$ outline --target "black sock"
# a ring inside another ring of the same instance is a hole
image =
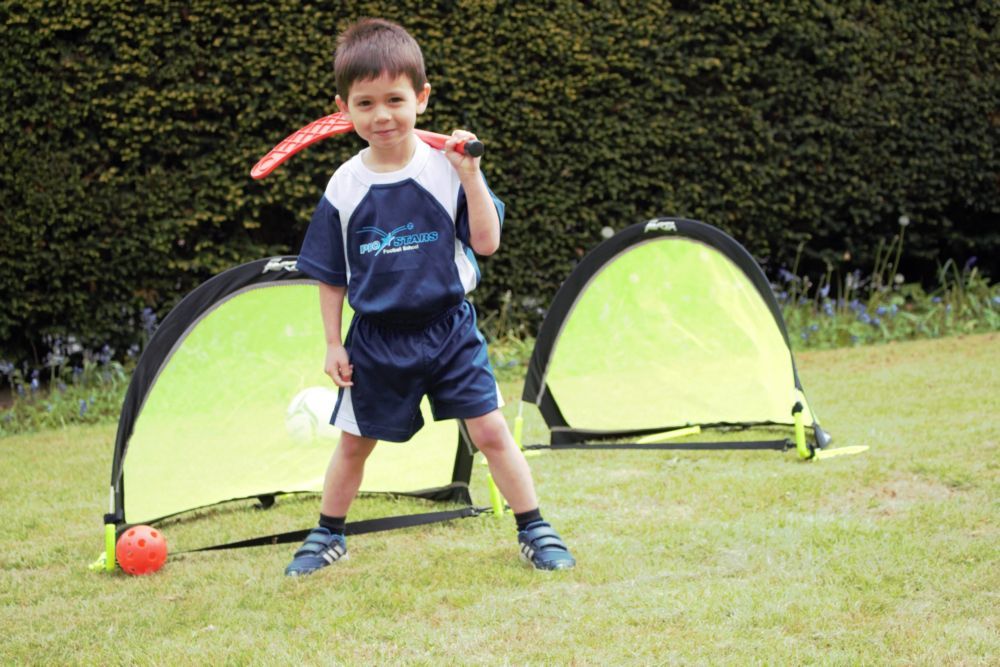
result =
[[[524,530],[528,524],[538,521],[542,521],[542,516],[540,513],[539,508],[537,508],[521,513],[515,513],[514,516],[517,526],[517,530],[520,531]]]
[[[326,528],[333,534],[345,535],[346,517],[331,517],[320,513],[319,526]]]

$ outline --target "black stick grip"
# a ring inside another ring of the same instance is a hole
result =
[[[471,157],[481,157],[485,152],[485,146],[480,140],[471,140],[464,143],[462,147],[462,153]]]

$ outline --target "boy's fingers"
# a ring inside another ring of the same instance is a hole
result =
[[[338,366],[338,378],[340,381],[337,385],[344,387],[353,386],[351,380],[353,373],[353,366],[347,364],[347,366]]]
[[[464,130],[454,130],[452,134],[447,141],[445,145],[445,151],[454,151],[457,144],[476,140],[476,136],[472,133]]]
[[[338,387],[346,387],[353,386],[351,379],[353,372],[353,366],[350,365],[344,366],[339,365],[332,369],[327,370],[327,374]]]

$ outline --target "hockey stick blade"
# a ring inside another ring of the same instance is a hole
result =
[[[316,120],[293,133],[269,151],[251,170],[251,177],[258,180],[265,177],[296,153],[317,142],[334,135],[348,133],[354,130],[353,123],[342,113],[338,112]],[[413,131],[419,139],[438,150],[443,150],[449,136],[416,129]],[[474,157],[479,157],[484,154],[485,148],[481,141],[460,142],[455,146],[458,152]]]

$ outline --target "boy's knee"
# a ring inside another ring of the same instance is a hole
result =
[[[343,457],[357,459],[366,459],[370,454],[376,443],[374,439],[366,438],[342,431],[342,435],[339,446]]]
[[[494,452],[499,452],[509,446],[513,445],[513,439],[502,416],[498,411],[487,415],[466,421],[466,425],[474,445],[487,456]]]

